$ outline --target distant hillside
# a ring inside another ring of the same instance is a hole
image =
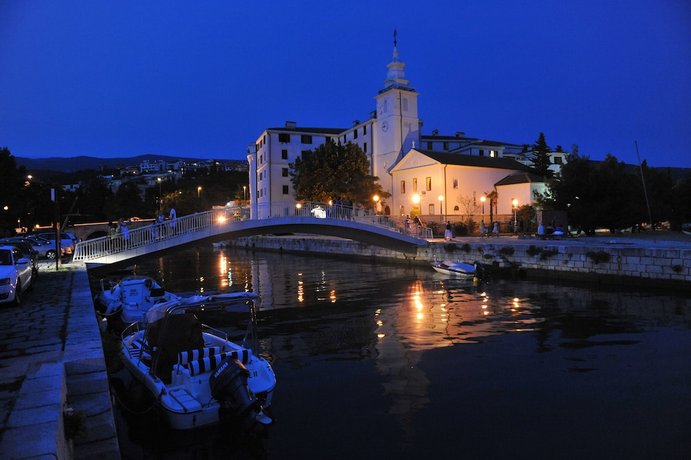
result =
[[[79,170],[92,169],[98,170],[103,167],[108,168],[119,168],[129,166],[139,165],[142,161],[147,160],[151,161],[162,160],[169,162],[174,162],[179,160],[192,161],[205,161],[199,159],[175,157],[160,155],[147,154],[133,157],[111,158],[100,158],[87,156],[67,157],[54,157],[35,159],[20,157],[15,157],[18,166],[25,166],[29,171],[34,170],[69,172],[74,172]],[[241,160],[222,160],[224,161],[241,163],[246,164],[246,162]]]

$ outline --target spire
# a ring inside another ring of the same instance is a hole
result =
[[[406,89],[409,82],[405,79],[405,75],[404,71],[405,67],[405,63],[399,59],[399,55],[397,47],[397,30],[394,28],[393,37],[393,54],[391,62],[387,66],[388,71],[384,89],[386,90],[392,87],[396,87]]]

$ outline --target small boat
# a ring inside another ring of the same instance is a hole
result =
[[[109,326],[120,330],[130,324],[144,320],[144,316],[151,307],[159,303],[180,299],[177,295],[166,291],[153,279],[147,276],[130,275],[123,278],[117,282],[106,285],[105,280],[101,280],[101,290],[96,296],[96,300],[99,311],[108,321]]]
[[[255,302],[259,297],[256,293],[241,292],[206,296],[195,296],[154,305],[146,314],[146,323],[134,323],[123,331],[121,345],[123,362],[133,375],[149,389],[172,429],[185,430],[213,424],[227,419],[250,431],[261,429],[273,421],[264,411],[270,406],[276,379],[272,368],[267,360],[255,354],[252,345],[255,340],[256,319]],[[231,342],[226,332],[202,324],[197,315],[203,312],[227,314],[240,313],[248,322],[242,343]]]
[[[436,261],[431,266],[439,273],[450,276],[468,278],[474,278],[477,274],[477,264],[473,264],[457,261],[444,261],[440,262]]]

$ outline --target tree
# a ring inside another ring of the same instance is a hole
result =
[[[383,198],[387,198],[391,195],[382,189],[381,185],[376,182],[378,178],[369,174],[370,165],[367,157],[358,145],[350,143],[339,145],[330,140],[312,151],[305,151],[290,166],[290,175],[297,200],[328,202],[333,199],[338,199],[365,206],[370,206],[372,197],[376,194]]]
[[[534,145],[533,146],[532,167],[537,175],[544,177],[551,177],[554,173],[549,169],[550,165],[549,153],[550,149],[546,142],[544,133],[540,132],[539,136]]]

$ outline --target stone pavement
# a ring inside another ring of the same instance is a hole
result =
[[[99,458],[104,459],[120,457],[102,345],[85,266],[78,264],[65,265],[57,272],[54,264],[41,263],[40,274],[31,290],[26,293],[20,306],[0,305],[0,458]]]

